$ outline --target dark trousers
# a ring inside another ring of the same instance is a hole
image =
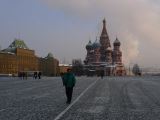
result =
[[[66,91],[67,101],[68,102],[70,103],[72,98],[73,88],[74,87],[65,87]]]

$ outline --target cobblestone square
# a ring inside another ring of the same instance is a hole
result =
[[[51,120],[55,119],[66,120],[125,120],[160,120],[160,77],[156,76],[147,76],[145,77],[104,77],[102,80],[98,77],[77,77],[77,81],[76,85],[74,89],[72,102],[70,105],[66,105],[66,98],[64,88],[60,77],[44,77],[40,80],[34,80],[33,78],[29,78],[26,80],[22,80],[18,78],[0,78],[0,120]]]

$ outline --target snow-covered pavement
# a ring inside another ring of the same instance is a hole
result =
[[[62,81],[60,77],[52,78],[43,78],[40,80],[33,80],[31,77],[27,80],[21,80],[18,78],[0,78],[0,120],[59,120],[121,120],[160,120],[160,77],[152,76],[145,77],[106,77],[103,79],[96,77],[77,77],[77,83],[74,89],[72,102],[69,106],[65,104],[66,98]]]

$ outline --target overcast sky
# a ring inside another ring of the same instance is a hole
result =
[[[49,53],[47,52],[52,52],[54,56],[62,62],[69,62],[73,59],[78,58],[85,59],[86,53],[85,47],[90,38],[94,42],[97,36],[99,38],[101,32],[102,26],[102,20],[106,17],[107,24],[107,28],[111,43],[111,45],[116,38],[116,35],[120,41],[122,46],[121,49],[123,52],[123,60],[126,64],[130,64],[137,63],[142,67],[147,66],[156,66],[160,67],[160,4],[159,0],[0,0],[0,43],[1,49],[7,48],[11,42],[13,42],[14,38],[18,38],[23,39],[29,48],[35,50],[37,56],[45,57]]]

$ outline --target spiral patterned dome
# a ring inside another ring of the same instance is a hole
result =
[[[93,46],[91,41],[90,40],[86,46],[86,49],[89,50],[93,49]]]
[[[101,47],[101,44],[97,41],[97,37],[96,40],[93,44],[93,49],[96,49]]]

